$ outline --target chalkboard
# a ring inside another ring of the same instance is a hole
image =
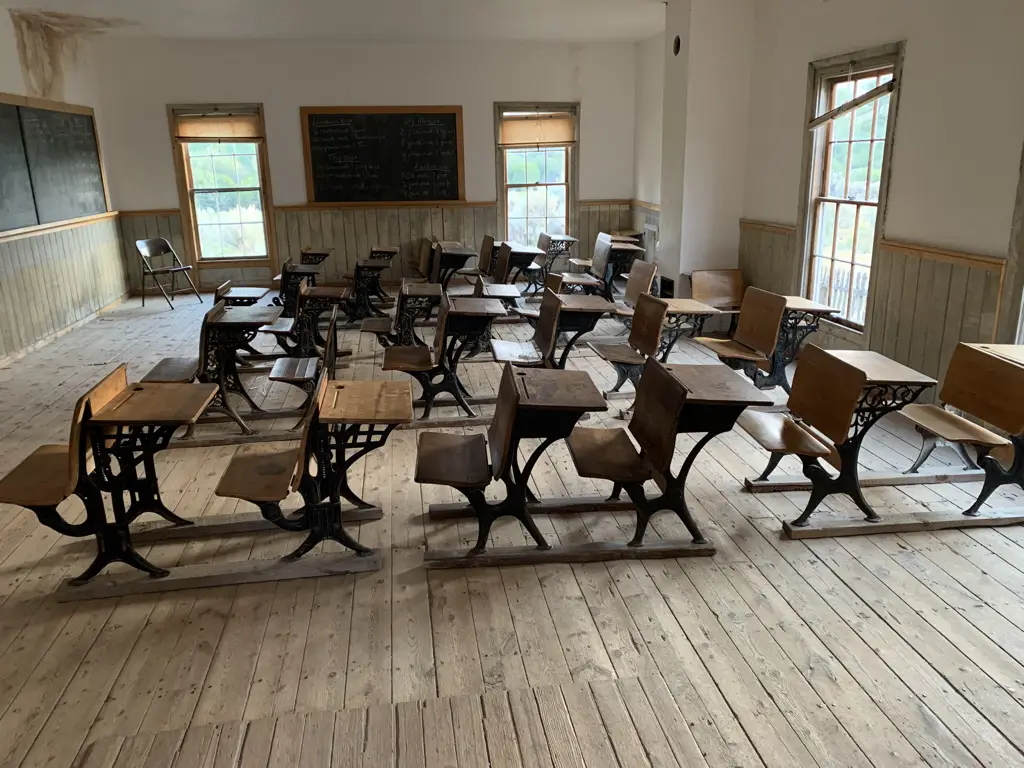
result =
[[[463,199],[462,122],[461,107],[357,107],[301,108],[309,203],[437,202]]]
[[[70,112],[0,103],[0,232],[105,213],[107,204],[92,113]]]
[[[33,198],[32,187],[22,138],[17,106],[0,104],[0,231],[32,226],[39,223]]]
[[[29,171],[40,225],[48,223],[103,213],[107,210],[105,194],[92,115],[20,107],[19,111]]]

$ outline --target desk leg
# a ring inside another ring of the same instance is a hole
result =
[[[662,333],[659,348],[659,359],[660,363],[666,363],[670,354],[675,347],[678,341],[685,333],[685,325],[689,324],[693,327],[690,334],[691,338],[698,336],[703,332],[703,328],[707,315],[695,315],[677,314],[667,316]]]
[[[752,363],[738,364],[758,389],[769,389],[780,385],[788,395],[792,389],[786,373],[788,365],[794,361],[804,340],[811,334],[818,330],[821,316],[817,314],[786,310],[784,314],[776,347],[771,359],[771,370],[765,374]]]
[[[201,361],[202,369],[199,377],[202,382],[217,384],[218,390],[207,411],[224,413],[235,422],[246,436],[255,434],[254,430],[244,421],[235,409],[228,396],[228,392],[237,392],[256,410],[260,410],[252,401],[242,384],[235,365],[236,350],[240,344],[249,342],[255,337],[255,331],[242,331],[211,328],[209,332],[209,347],[206,360]],[[191,435],[191,429],[186,437]]]
[[[982,489],[977,499],[963,514],[969,516],[978,516],[981,507],[994,491],[1003,485],[1016,484],[1024,490],[1024,436],[1010,436],[1013,449],[1013,459],[1009,470],[1004,470],[996,460],[988,455],[988,451],[979,447],[978,463],[985,472],[985,477]]]
[[[597,315],[593,317],[592,322],[588,320],[585,326],[581,326],[569,339],[558,360],[556,368],[564,370],[571,350],[584,334],[592,332],[601,316]]]
[[[816,458],[802,457],[804,475],[812,482],[810,498],[802,514],[788,525],[796,527],[806,527],[811,515],[825,498],[836,493],[843,493],[849,496],[863,513],[867,522],[878,522],[882,520],[864,498],[859,479],[859,455],[865,435],[883,416],[899,410],[916,400],[927,387],[919,385],[879,385],[867,387],[854,414],[850,437],[836,449],[840,459],[840,472],[834,479]]]

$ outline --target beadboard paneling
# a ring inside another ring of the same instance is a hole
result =
[[[656,263],[656,256],[657,244],[660,232],[660,207],[642,201],[632,200],[630,208],[631,221],[630,228],[645,233],[644,244],[646,251],[645,261]]]
[[[595,241],[599,233],[634,228],[630,202],[622,199],[622,201],[580,201],[579,233],[572,233],[579,241],[573,255],[582,258],[592,258]],[[554,270],[567,269],[567,264],[555,263]]]
[[[883,239],[874,257],[868,312],[864,334],[828,322],[813,340],[827,347],[872,349],[941,381],[957,342],[990,342],[994,340],[1006,262],[992,257],[949,251],[932,246],[895,242]],[[798,258],[793,227],[759,222],[741,221],[739,262],[748,284],[787,295],[798,292],[798,287],[790,285],[793,260]]]
[[[0,238],[0,359],[6,358],[85,320],[126,293],[127,287],[117,219],[109,215],[90,222],[11,239]]]
[[[124,260],[127,267],[128,280],[132,295],[141,295],[142,285],[141,259],[135,246],[137,240],[162,237],[168,240],[184,264],[189,264],[182,229],[182,219],[179,211],[121,211],[120,222]],[[150,280],[148,289],[151,293],[156,291]],[[194,280],[196,270],[192,270]],[[166,276],[161,279],[166,281]]]

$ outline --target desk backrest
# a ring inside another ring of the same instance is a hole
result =
[[[440,283],[440,276],[442,256],[442,247],[440,242],[434,241],[431,247],[432,251],[431,257],[429,277],[429,282],[436,283]]]
[[[450,307],[450,302],[446,293],[442,293],[440,302],[433,346],[434,364],[437,365],[442,359],[445,342],[445,329]]]
[[[494,280],[498,283],[504,284],[508,282],[510,271],[511,247],[506,241],[499,247],[494,274]]]
[[[1024,368],[1011,362],[998,359],[979,349],[960,342],[955,349],[947,370],[939,397],[941,401],[1002,430],[1011,435],[1024,434],[1024,415],[1021,408],[1021,400],[1024,396]]]
[[[496,479],[502,476],[507,469],[511,460],[511,445],[513,428],[519,400],[519,395],[515,380],[515,372],[511,364],[505,363],[495,405],[495,413],[487,432],[492,477]]]
[[[561,304],[557,294],[546,288],[542,297],[539,314],[535,327],[533,339],[534,344],[538,347],[544,360],[550,359],[554,352],[557,335],[557,330]]]
[[[538,236],[537,245],[536,243],[537,248],[544,252],[546,255],[550,253],[551,237],[547,232],[543,232]]]
[[[719,309],[731,309],[740,305],[744,297],[744,284],[742,272],[736,268],[731,270],[702,270],[694,271],[691,275],[691,296],[695,300]]]
[[[628,341],[629,345],[646,357],[651,357],[657,354],[660,344],[662,328],[668,308],[667,302],[648,293],[642,293],[636,303]]]
[[[421,238],[417,270],[422,277],[429,280],[431,277],[431,258],[433,246],[429,238]]]
[[[733,339],[770,358],[775,349],[786,304],[785,297],[752,287],[748,287],[744,295]]]
[[[69,464],[68,483],[65,489],[65,497],[73,494],[77,487],[81,471],[85,470],[87,460],[91,450],[84,433],[86,423],[93,413],[96,413],[127,387],[127,364],[122,363],[81,396],[78,400],[73,411],[69,434]]]
[[[209,346],[209,323],[219,317],[224,311],[227,305],[223,299],[216,302],[212,308],[205,313],[200,330],[198,368],[200,373],[204,370]]]
[[[490,274],[494,251],[494,236],[487,234],[482,237],[479,255],[478,269],[485,274]]]
[[[854,413],[866,382],[866,376],[863,371],[830,354],[816,345],[808,344],[800,352],[788,405],[790,412],[827,437],[837,446],[843,444],[848,437]]]
[[[544,287],[545,290],[549,290],[556,294],[561,292],[563,281],[563,274],[552,272],[545,278]]]
[[[612,244],[611,236],[605,233],[599,233],[595,242],[593,261],[590,271],[592,274],[603,280],[605,276],[609,259],[610,259]]]
[[[636,393],[633,415],[629,424],[629,430],[638,443],[643,454],[657,472],[664,477],[668,474],[674,451],[678,424],[685,402],[687,393],[681,382],[673,376],[665,366],[650,357],[645,364]]]
[[[232,284],[232,280],[227,280],[215,289],[214,299],[215,303],[225,298],[227,293],[231,290]]]
[[[338,307],[336,304],[332,309],[331,316],[328,325],[324,355],[324,363],[323,370],[326,374],[328,379],[333,380],[337,378],[337,335]]]
[[[314,394],[303,417],[303,426],[299,449],[297,456],[296,466],[293,472],[291,488],[296,490],[304,472],[308,468],[312,450],[311,434],[318,428],[318,421],[319,411],[326,393],[329,376],[326,366],[318,378]]]
[[[630,269],[625,290],[624,301],[628,306],[635,307],[641,295],[650,293],[657,270],[657,266],[652,262],[635,260]]]

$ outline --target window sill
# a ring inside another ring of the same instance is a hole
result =
[[[218,268],[257,267],[271,267],[271,262],[269,257],[256,258],[238,257],[221,257],[223,258],[200,259],[198,263],[199,269]]]

